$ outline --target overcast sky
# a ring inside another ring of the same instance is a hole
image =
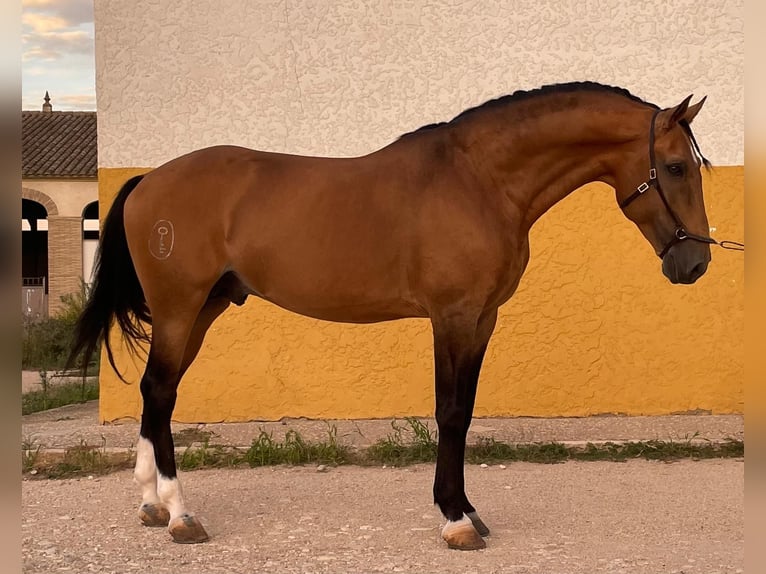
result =
[[[96,110],[94,44],[93,0],[22,0],[22,110],[41,110],[46,89],[49,93],[54,110]]]

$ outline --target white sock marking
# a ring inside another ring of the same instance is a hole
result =
[[[186,512],[181,485],[178,478],[168,478],[159,473],[157,475],[157,490],[161,502],[165,504],[170,514],[170,521],[184,514],[191,514]]]
[[[134,474],[135,481],[140,485],[142,492],[142,504],[155,504],[160,501],[157,491],[157,474],[154,451],[151,441],[143,437],[139,437],[137,448],[136,463]]]

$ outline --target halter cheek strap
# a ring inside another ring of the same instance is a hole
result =
[[[687,231],[681,220],[671,207],[663,191],[657,174],[655,154],[655,125],[657,116],[660,110],[655,110],[652,116],[649,135],[649,153],[650,163],[649,178],[640,184],[632,194],[618,204],[623,211],[632,202],[652,188],[656,190],[665,207],[673,219],[675,224],[674,236],[665,246],[659,255],[660,259],[664,257],[671,247],[682,241],[691,240],[709,244],[716,244],[726,249],[744,251],[744,244],[731,241],[725,241],[719,242],[713,238],[697,235]]]

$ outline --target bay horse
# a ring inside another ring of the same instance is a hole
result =
[[[198,518],[188,510],[176,472],[171,420],[180,380],[196,357],[210,324],[232,303],[242,305],[248,296],[257,296],[292,312],[328,322],[369,323],[412,317],[430,318],[433,330],[435,366],[435,416],[438,428],[438,452],[432,496],[447,521],[440,534],[450,548],[469,550],[484,548],[488,529],[464,493],[464,450],[483,358],[496,322],[498,308],[513,295],[529,261],[529,228],[558,201],[588,182],[601,181],[614,188],[617,203],[660,257],[662,273],[674,284],[691,284],[704,274],[711,259],[709,229],[703,201],[701,166],[709,167],[689,127],[706,99],[690,106],[691,95],[674,107],[662,109],[618,88],[590,82],[575,82],[516,92],[466,110],[447,122],[425,126],[365,156],[350,158],[304,157],[222,145],[194,151],[125,182],[104,221],[93,288],[77,325],[70,365],[83,353],[82,366],[103,339],[110,364],[117,370],[107,334],[115,320],[130,347],[141,341],[151,343],[140,387],[143,403],[135,476],[143,494],[139,517],[146,526],[167,526],[174,542],[199,543],[209,538]]]

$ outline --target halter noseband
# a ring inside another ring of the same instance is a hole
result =
[[[685,228],[681,220],[671,207],[663,191],[657,174],[654,145],[655,141],[655,120],[660,110],[655,110],[652,116],[649,137],[649,154],[650,162],[649,179],[640,184],[631,195],[618,204],[623,211],[627,206],[653,186],[676,224],[674,236],[665,246],[659,255],[660,259],[664,257],[672,246],[682,241],[690,239],[696,241],[709,244],[716,244],[728,249],[744,250],[744,244],[728,241],[719,242],[712,238],[698,235],[688,232]]]

